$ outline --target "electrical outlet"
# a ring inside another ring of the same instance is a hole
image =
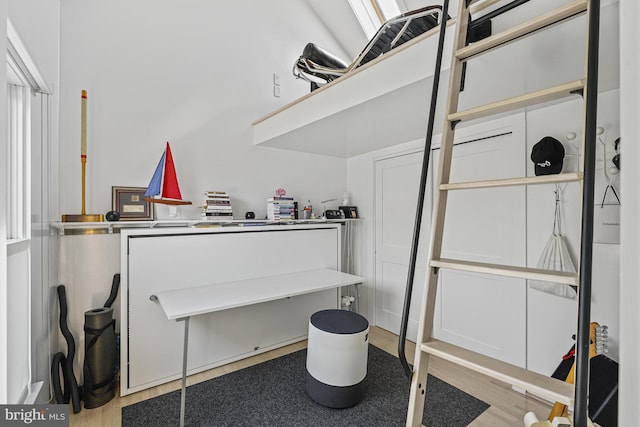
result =
[[[281,97],[280,96],[280,86],[276,85],[274,85],[273,90],[273,96],[277,98]]]

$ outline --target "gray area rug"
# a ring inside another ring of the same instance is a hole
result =
[[[189,426],[211,427],[216,426],[324,426],[331,427],[340,426],[385,427],[405,425],[410,385],[397,358],[371,345],[369,349],[365,396],[356,406],[345,409],[330,409],[317,404],[305,393],[306,349],[207,381],[187,388],[185,424]],[[490,406],[431,375],[428,379],[423,424],[428,427],[457,427],[466,426]],[[136,427],[179,426],[180,390],[122,408],[122,427]]]

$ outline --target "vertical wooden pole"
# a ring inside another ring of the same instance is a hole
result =
[[[81,215],[86,215],[86,206],[85,202],[86,186],[86,169],[87,147],[87,105],[86,107],[87,99],[87,91],[82,89],[81,96],[81,163],[82,167],[81,180]]]

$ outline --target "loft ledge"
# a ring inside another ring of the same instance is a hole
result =
[[[428,102],[430,95],[437,48],[439,26],[427,32],[308,94],[257,120],[252,124],[254,145],[289,149],[346,158],[423,136],[428,114]],[[453,31],[447,31],[442,66],[444,71],[449,67],[452,48]],[[403,117],[403,129],[398,129],[398,117]],[[446,26],[454,25],[455,19],[449,19]],[[422,108],[414,108],[417,99]],[[427,58],[421,64],[420,58]]]

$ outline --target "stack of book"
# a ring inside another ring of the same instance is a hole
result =
[[[216,220],[225,219],[229,220],[233,219],[232,207],[229,196],[226,192],[216,191],[207,191],[205,194],[205,200],[202,209],[201,215],[204,219],[211,220]]]
[[[279,197],[275,196],[267,199],[267,218],[270,220],[291,220],[295,219],[295,207],[293,197]]]

